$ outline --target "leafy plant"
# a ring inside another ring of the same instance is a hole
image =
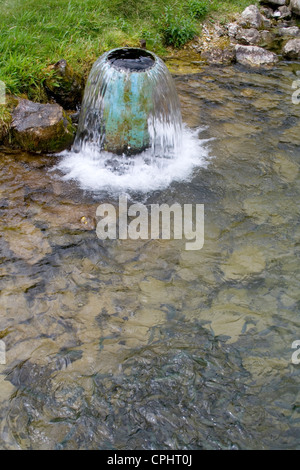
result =
[[[171,7],[165,7],[162,21],[161,26],[161,33],[163,37],[165,44],[170,46],[174,46],[175,48],[179,48],[194,37],[196,33],[196,30],[194,22],[192,18],[181,15],[179,12],[175,12]]]
[[[144,29],[141,34],[141,38],[145,40],[147,49],[151,48],[151,49],[155,48],[156,50],[160,50],[161,48],[161,36],[159,33],[152,30],[146,29]]]
[[[207,1],[199,0],[189,0],[188,3],[188,8],[190,16],[191,16],[196,19],[201,19],[207,14],[209,10],[209,6]]]

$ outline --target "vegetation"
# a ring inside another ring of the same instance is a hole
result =
[[[162,55],[166,53],[168,47],[180,48],[201,31],[201,22],[206,18],[217,19],[222,21],[249,5],[250,0],[98,0],[48,0],[44,2],[37,0],[0,0],[0,78],[6,85],[8,92],[19,95],[23,94],[34,100],[41,101],[46,100],[43,84],[51,72],[45,68],[64,57],[75,71],[86,77],[94,60],[105,51],[115,47],[130,46],[138,46],[140,38],[147,40],[147,48]]]

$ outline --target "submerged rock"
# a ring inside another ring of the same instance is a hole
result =
[[[266,266],[265,258],[263,254],[257,247],[253,246],[246,246],[242,248],[233,252],[233,253],[224,263],[221,267],[224,274],[226,280],[242,280],[248,277],[254,277],[262,274]]]
[[[292,39],[287,42],[283,49],[283,55],[285,58],[294,60],[295,59],[300,59],[300,38],[298,39]]]
[[[52,251],[49,243],[43,234],[41,230],[26,220],[22,220],[16,225],[5,231],[4,237],[9,246],[10,250],[18,257],[23,259],[31,265],[35,264],[43,259],[48,254]]]
[[[21,99],[12,114],[11,136],[12,136],[13,145],[26,151],[52,153],[59,152],[69,147],[73,142],[75,133],[75,129],[61,106],[54,104],[43,104],[35,103],[25,99]]]
[[[236,58],[237,62],[247,66],[258,67],[273,65],[278,61],[278,57],[275,53],[268,51],[260,47],[252,46],[236,45],[235,48],[236,54]]]
[[[296,125],[291,127],[287,129],[281,133],[279,138],[280,142],[283,142],[290,145],[294,145],[299,146],[300,144],[300,125],[297,123]]]

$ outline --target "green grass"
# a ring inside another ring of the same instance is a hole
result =
[[[86,77],[94,61],[105,51],[115,47],[130,46],[139,46],[139,39],[147,39],[147,48],[161,55],[166,54],[166,47],[180,47],[201,31],[201,21],[210,14],[212,19],[220,17],[222,21],[233,13],[240,11],[252,2],[248,0],[226,0],[222,1],[212,0],[45,0],[0,0],[0,78],[6,85],[8,93],[19,95],[25,95],[34,100],[41,101],[46,99],[43,83],[49,72],[45,72],[45,68],[63,57],[78,72]]]

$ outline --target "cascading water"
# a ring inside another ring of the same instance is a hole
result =
[[[161,155],[166,156],[178,151],[181,143],[182,123],[179,99],[171,76],[163,61],[148,51],[131,48],[129,49],[117,49],[102,55],[94,65],[90,74],[84,97],[77,136],[74,146],[74,151],[80,151],[87,146],[96,148],[97,151],[106,150],[114,153],[130,155],[138,153],[147,148],[151,148],[152,156]]]
[[[76,179],[84,189],[96,190],[108,188],[125,190],[130,189],[146,191],[165,186],[175,179],[183,179],[188,175],[195,164],[199,164],[199,140],[191,138],[191,131],[186,130],[182,124],[180,104],[174,82],[164,62],[154,54],[142,49],[124,48],[107,52],[96,61],[89,76],[84,96],[76,138],[71,152],[65,152],[58,168],[65,173],[65,179]]]

